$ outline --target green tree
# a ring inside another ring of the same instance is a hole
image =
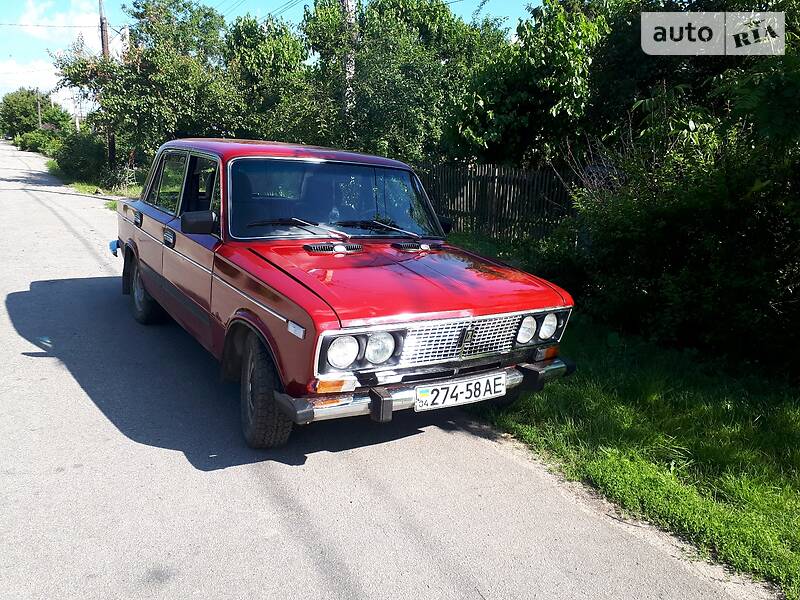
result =
[[[531,18],[519,21],[516,40],[497,53],[474,77],[470,92],[463,100],[460,117],[455,125],[454,142],[458,152],[467,158],[477,158],[491,162],[519,163],[550,159],[565,138],[579,135],[583,132],[584,115],[591,96],[589,80],[593,49],[607,32],[606,19],[579,5],[572,6],[552,0],[546,0],[541,7],[529,8]]]
[[[452,118],[474,70],[484,63],[505,43],[503,30],[493,20],[470,25],[454,15],[442,0],[377,0],[360,6],[356,17],[357,25],[355,56],[353,131],[346,131],[341,109],[344,101],[344,55],[350,44],[340,4],[334,0],[317,0],[312,10],[307,9],[302,29],[316,60],[310,73],[314,88],[323,92],[327,99],[319,102],[319,131],[325,133],[333,145],[350,144],[354,149],[399,157],[414,163],[443,155],[447,150],[444,132]]]
[[[6,94],[0,103],[0,126],[4,134],[14,137],[28,132],[32,132],[39,128],[39,108],[41,108],[41,114],[42,124],[45,129],[55,132],[67,129],[70,123],[70,115],[61,107],[53,103],[49,97],[33,89],[21,88],[19,90]]]
[[[235,131],[243,109],[239,97],[227,88],[222,63],[222,31],[224,24],[222,17],[212,9],[184,0],[136,0],[129,11],[134,22],[131,28],[131,47],[121,61],[93,56],[80,43],[55,61],[61,71],[63,85],[79,88],[99,106],[93,122],[103,130],[113,130],[126,139],[131,152],[149,155],[165,140],[188,135],[229,135]]]
[[[232,89],[237,90],[242,102],[242,114],[238,134],[247,137],[258,137],[279,140],[291,140],[297,136],[303,137],[304,126],[309,116],[308,104],[304,100],[307,94],[306,77],[308,52],[305,43],[295,31],[285,22],[271,18],[262,23],[249,15],[237,19],[227,31],[224,41],[224,54],[227,77]]]

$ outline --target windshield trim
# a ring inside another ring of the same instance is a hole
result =
[[[333,239],[334,235],[303,236],[282,234],[278,235],[249,236],[245,237],[233,235],[231,230],[232,198],[232,166],[236,161],[244,159],[257,159],[281,161],[292,161],[307,162],[319,164],[324,163],[344,164],[369,167],[379,169],[391,169],[408,172],[412,180],[419,189],[422,198],[433,219],[434,223],[439,230],[437,235],[422,235],[419,239],[429,239],[442,240],[446,239],[437,214],[433,207],[429,197],[417,175],[411,168],[388,167],[372,163],[349,160],[329,159],[323,159],[312,157],[297,157],[267,156],[254,154],[234,157],[228,160],[225,171],[226,179],[225,189],[227,197],[225,201],[225,210],[226,232],[231,240],[239,241],[260,240]],[[351,238],[370,238],[375,239],[388,238],[411,237],[404,235],[377,235],[355,233],[349,234]]]

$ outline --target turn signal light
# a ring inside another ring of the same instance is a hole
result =
[[[541,348],[537,350],[536,355],[536,361],[540,361],[555,358],[559,355],[559,345],[555,345],[545,348]]]
[[[331,393],[337,393],[353,391],[356,387],[356,383],[355,379],[338,379],[336,380],[315,380],[310,387],[312,392],[320,394]]]

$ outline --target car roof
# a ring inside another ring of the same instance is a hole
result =
[[[162,145],[161,149],[168,148],[177,148],[203,151],[217,155],[225,161],[239,157],[271,157],[336,161],[365,164],[393,168],[411,169],[408,165],[402,162],[388,158],[353,152],[322,147],[280,142],[221,138],[184,138],[170,141]]]

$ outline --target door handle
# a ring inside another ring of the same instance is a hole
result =
[[[170,229],[164,229],[163,236],[163,241],[166,246],[170,248],[174,248],[175,244],[175,232]]]

